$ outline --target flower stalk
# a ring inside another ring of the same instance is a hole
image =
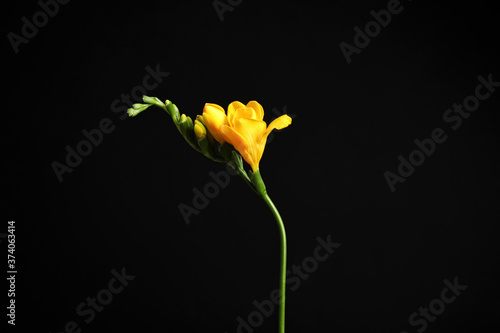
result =
[[[279,316],[279,333],[285,333],[285,304],[287,259],[287,243],[285,227],[278,210],[267,193],[265,185],[263,181],[259,169],[252,175],[252,182],[263,200],[271,211],[277,223],[280,235],[280,270],[279,287],[280,293]]]

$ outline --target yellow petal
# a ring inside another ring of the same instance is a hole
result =
[[[255,120],[256,119],[259,120],[263,120],[264,115],[264,111],[262,105],[255,101],[249,101],[246,106],[249,107],[250,107],[255,110],[256,116]]]
[[[266,135],[265,133],[266,137],[272,130],[277,129],[282,129],[290,125],[292,121],[291,117],[290,117],[287,115],[282,115],[270,123],[268,127],[267,126]]]
[[[234,115],[237,109],[246,107],[245,106],[245,105],[238,101],[234,101],[228,105],[227,114],[228,121],[231,126],[233,126],[233,123]]]
[[[227,124],[227,119],[223,108],[216,104],[206,103],[203,112],[203,117],[205,125],[215,139],[220,143],[225,143],[220,133],[220,130],[223,125]]]
[[[248,141],[240,134],[236,130],[231,127],[227,125],[223,125],[221,129],[221,133],[224,140],[232,145],[240,154],[243,158],[248,164],[253,165],[254,163],[253,156],[250,154]]]
[[[245,106],[242,108],[240,108],[236,110],[232,119],[232,126],[235,127],[239,119],[249,118],[250,119],[255,119],[256,117],[256,113],[254,109],[249,107],[245,107]]]
[[[248,148],[248,144],[246,139],[233,128],[227,125],[223,125],[221,129],[221,134],[224,140],[228,143],[234,146],[238,151],[243,150],[247,150]]]
[[[239,133],[248,141],[256,141],[260,140],[265,133],[267,125],[264,121],[260,120],[245,118],[240,118],[235,124],[235,130]]]
[[[210,103],[206,103],[204,107],[203,113],[204,112],[208,112],[212,113],[213,112],[218,113],[222,113],[224,116],[225,114],[225,113],[224,109],[220,106],[216,104]]]
[[[258,168],[260,160],[262,156],[265,144],[262,139],[266,132],[266,124],[264,121],[255,119],[241,118],[236,123],[235,130],[240,133],[243,138],[245,138],[248,144],[248,154],[250,157],[251,162],[247,161],[252,167],[253,171],[256,171]]]

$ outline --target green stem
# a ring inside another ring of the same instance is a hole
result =
[[[271,211],[278,225],[280,233],[281,251],[280,283],[280,289],[281,301],[279,307],[279,333],[285,333],[285,301],[286,279],[287,246],[286,235],[284,224],[279,212],[267,193],[264,183],[260,174],[260,170],[257,170],[252,177],[252,181],[257,190]]]
[[[267,193],[263,197],[263,198],[273,214],[280,230],[281,250],[281,259],[280,282],[281,302],[279,308],[279,333],[285,333],[285,300],[286,278],[286,270],[287,248],[286,236],[284,224],[278,211],[274,204]]]

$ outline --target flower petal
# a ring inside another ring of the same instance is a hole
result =
[[[203,112],[203,117],[205,125],[215,139],[220,143],[225,143],[220,133],[221,127],[227,123],[227,118],[225,114],[224,109],[218,105],[209,103],[206,103]]]
[[[233,101],[233,102],[229,104],[227,111],[227,116],[229,124],[232,126],[234,125],[233,123],[234,115],[237,109],[242,108],[246,107],[245,106],[244,104],[238,101]]]
[[[221,134],[224,140],[228,143],[234,146],[238,151],[243,150],[247,150],[248,148],[248,143],[246,139],[233,128],[227,125],[223,125],[221,129]]]
[[[204,108],[203,112],[216,113],[220,113],[223,115],[225,115],[225,113],[224,109],[220,106],[216,104],[210,103],[206,103],[204,107]]]
[[[240,118],[235,124],[235,130],[239,133],[248,141],[256,141],[260,140],[265,133],[267,125],[264,121],[260,120],[245,118]]]
[[[253,157],[249,151],[249,145],[247,140],[233,128],[227,125],[223,125],[221,129],[221,133],[224,140],[232,145],[240,154],[243,158],[248,164],[253,165],[254,163]]]
[[[236,110],[232,119],[233,123],[232,126],[235,127],[239,119],[246,119],[244,118],[255,119],[256,117],[256,113],[254,109],[249,107],[245,107],[245,106],[242,108],[240,108]]]
[[[287,115],[282,115],[270,123],[268,127],[267,126],[266,135],[265,133],[266,137],[272,130],[277,129],[279,130],[284,128],[290,125],[292,121],[291,117],[290,117]]]
[[[248,153],[251,157],[252,162],[248,162],[252,167],[253,171],[256,171],[259,167],[259,163],[263,153],[265,147],[265,143],[262,139],[266,132],[266,124],[264,121],[260,120],[244,118],[240,118],[236,123],[235,130],[239,133],[245,138],[248,143]]]
[[[251,101],[247,103],[246,107],[250,107],[255,110],[256,114],[256,118],[255,119],[259,120],[263,120],[264,115],[264,111],[262,105],[255,101]]]

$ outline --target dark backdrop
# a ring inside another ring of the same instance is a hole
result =
[[[283,216],[289,237],[289,268],[305,265],[300,271],[291,272],[287,303],[287,332],[484,332],[498,320],[498,300],[499,140],[499,88],[495,88],[459,126],[457,116],[447,122],[442,117],[456,103],[473,102],[479,76],[499,83],[498,56],[498,15],[487,2],[440,4],[429,1],[375,1],[287,2],[221,1],[202,1],[120,2],[112,3],[72,1],[57,7],[48,0],[49,15],[40,14],[43,2],[24,1],[3,11],[4,81],[3,113],[4,137],[5,216],[0,230],[2,257],[7,257],[7,221],[16,220],[16,329],[20,332],[35,327],[38,332],[277,332],[277,310],[272,311],[267,300],[278,282],[279,252],[278,230],[267,208],[236,176],[187,222],[179,210],[180,203],[193,207],[196,192],[213,182],[210,171],[224,178],[224,167],[191,150],[162,109],[151,108],[135,118],[123,118],[127,95],[140,95],[145,76],[152,71],[160,72],[146,81],[151,96],[172,100],[184,113],[194,118],[208,101],[226,107],[231,102],[257,100],[264,106],[266,122],[285,112],[294,116],[289,128],[273,134],[260,165],[269,192]],[[435,128],[441,128],[447,139],[420,162],[418,151],[412,155],[417,165],[413,171],[400,167],[407,180],[395,184],[392,192],[384,173],[398,174],[399,156],[407,161],[419,142],[427,142]],[[88,149],[85,133],[94,133],[91,151],[58,178],[53,165],[67,165],[68,149]],[[314,260],[319,238],[338,247],[323,261]],[[370,42],[357,35],[374,17],[371,10],[385,20],[384,27],[371,23]],[[359,48],[346,59],[340,46],[343,42]],[[8,284],[3,283],[2,307],[6,313]],[[39,26],[36,33],[28,26],[36,19]],[[398,14],[382,15],[389,5]],[[110,133],[95,134],[100,125]],[[7,275],[6,260],[2,260],[2,274]],[[458,285],[454,295],[447,284]]]

